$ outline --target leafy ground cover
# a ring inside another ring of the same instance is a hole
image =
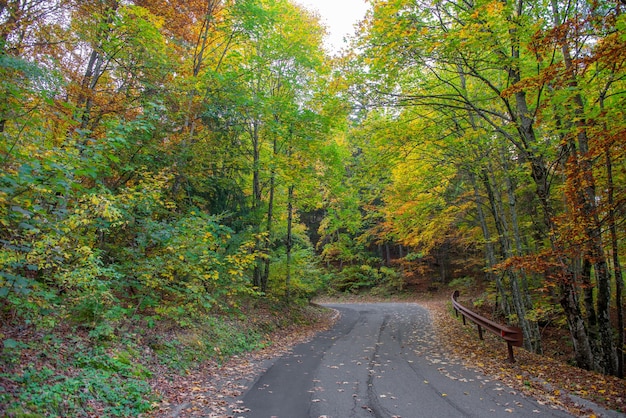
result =
[[[94,336],[93,331],[69,322],[46,329],[26,325],[12,326],[7,322],[0,325],[0,338],[3,342],[0,348],[0,416],[15,417],[91,417],[166,416],[188,409],[187,414],[199,406],[212,406],[215,413],[223,413],[226,409],[235,407],[224,400],[227,396],[236,397],[241,391],[239,379],[245,379],[255,372],[262,359],[277,356],[286,347],[314,333],[332,313],[318,308],[297,306],[285,309],[255,300],[254,305],[226,315],[208,317],[182,326],[174,322],[137,320],[121,323],[104,338]],[[210,393],[211,388],[220,389],[217,394]]]
[[[140,357],[140,348],[137,344],[126,341],[104,343],[91,341],[86,331],[65,327],[44,331],[38,330],[33,327],[13,328],[2,326],[4,341],[1,353],[0,370],[0,415],[12,417],[37,416],[130,416],[149,411],[157,399],[147,381],[153,375],[147,366],[136,360]]]

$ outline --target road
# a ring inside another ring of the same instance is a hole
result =
[[[376,303],[372,304],[339,304],[325,305],[340,311],[341,317],[332,329],[320,334],[310,342],[296,346],[291,353],[277,360],[250,388],[243,397],[244,412],[235,414],[236,417],[255,418],[321,418],[400,417],[404,418],[453,417],[535,417],[539,416],[570,417],[567,413],[539,404],[532,399],[523,396],[500,382],[492,380],[447,359],[443,350],[433,342],[433,331],[427,310],[416,304],[406,303]]]

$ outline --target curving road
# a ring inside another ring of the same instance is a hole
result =
[[[234,416],[249,418],[319,418],[400,417],[404,418],[453,417],[535,417],[539,416],[570,417],[567,413],[537,403],[502,384],[452,362],[433,344],[432,329],[427,310],[413,303],[377,303],[373,304],[340,304],[324,305],[339,310],[341,317],[332,329],[319,335],[310,342],[296,346],[291,353],[277,360],[254,384],[243,397],[244,412]]]

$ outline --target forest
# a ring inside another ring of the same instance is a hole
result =
[[[624,377],[624,279],[621,265],[626,247],[626,21],[621,0],[370,0],[370,10],[342,51],[333,55],[323,48],[326,30],[319,15],[289,0],[4,0],[0,5],[0,412],[11,414],[55,405],[57,416],[90,410],[94,398],[111,405],[103,415],[127,416],[150,410],[153,400],[143,380],[150,372],[135,363],[137,330],[202,327],[208,335],[196,349],[214,357],[213,339],[224,337],[234,353],[263,343],[258,329],[234,335],[228,317],[254,323],[258,305],[284,312],[301,309],[318,294],[333,292],[392,294],[414,292],[418,287],[481,286],[499,320],[522,327],[526,350],[542,353],[542,330],[548,323],[567,328],[576,366],[608,375]],[[53,368],[24,364],[25,354],[62,352],[69,340],[77,348],[71,353],[73,376],[60,378]],[[62,394],[86,385],[85,399],[69,405]],[[154,351],[181,352],[180,346],[158,338]],[[114,356],[107,348],[113,342],[126,344]],[[122,391],[129,404],[118,405]]]

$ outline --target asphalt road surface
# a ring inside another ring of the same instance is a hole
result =
[[[447,359],[443,350],[433,344],[432,329],[427,310],[413,303],[376,303],[372,304],[341,304],[325,305],[340,311],[341,317],[332,329],[319,335],[310,342],[296,346],[291,353],[277,360],[254,384],[243,397],[244,412],[235,414],[236,417],[257,418],[321,418],[400,417],[404,418],[453,417],[570,417],[568,413],[550,408],[520,394],[500,382],[491,380]]]

